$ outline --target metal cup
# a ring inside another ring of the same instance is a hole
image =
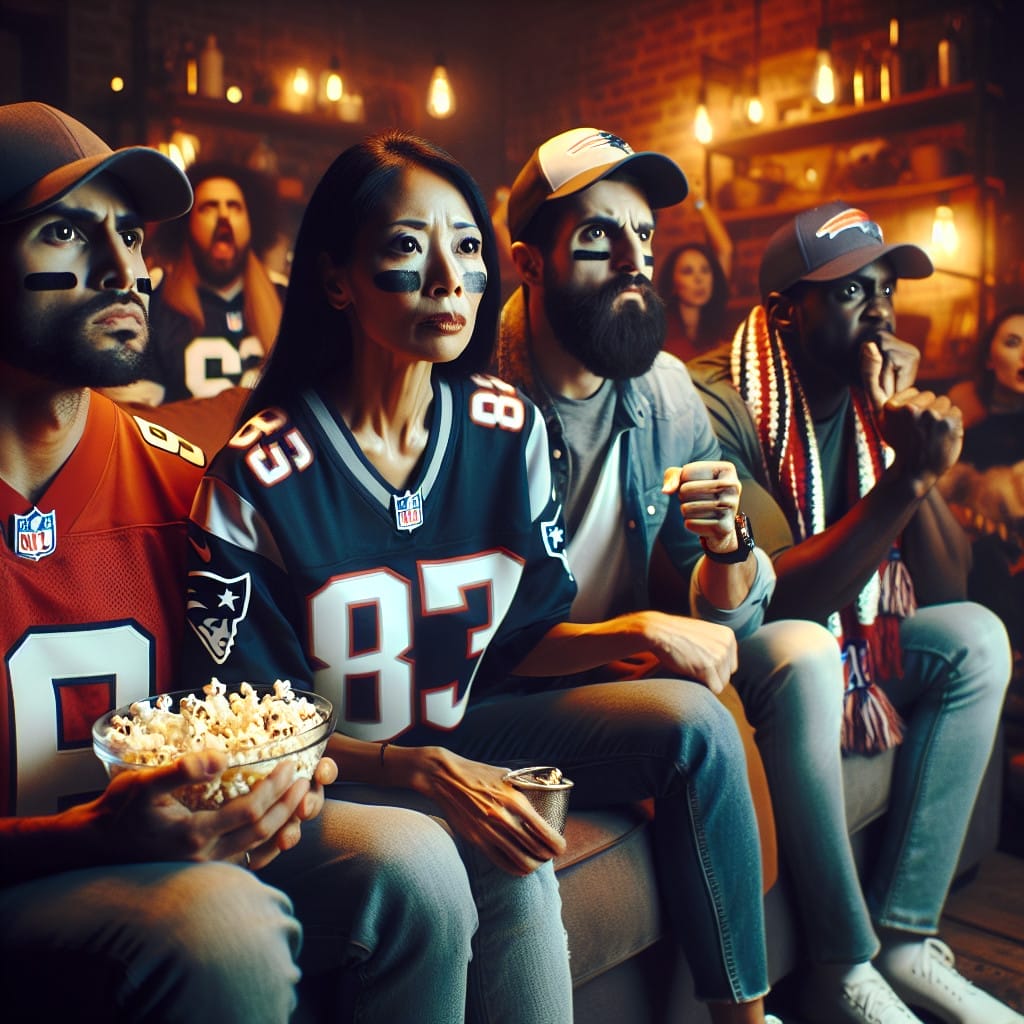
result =
[[[551,826],[563,834],[568,809],[569,791],[573,785],[572,781],[562,777],[558,769],[548,766],[537,766],[523,768],[508,772],[503,779],[525,794],[533,806]]]

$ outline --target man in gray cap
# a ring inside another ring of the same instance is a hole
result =
[[[736,730],[720,706],[727,704],[745,735],[750,732],[730,680],[737,667],[782,687],[802,674],[808,685],[839,669],[836,647],[824,630],[807,623],[760,626],[775,581],[769,558],[757,548],[739,508],[740,490],[734,468],[723,461],[706,413],[681,362],[660,352],[665,332],[664,309],[651,283],[655,210],[682,202],[688,192],[686,178],[673,160],[657,152],[636,152],[614,133],[581,126],[557,135],[538,146],[513,183],[508,205],[513,258],[523,283],[503,308],[497,372],[531,396],[544,415],[550,443],[554,487],[565,508],[568,557],[579,587],[572,620],[587,623],[621,615],[659,634],[652,650],[675,649],[677,656],[629,666],[613,664],[587,678],[551,681],[548,691],[554,716],[560,703],[583,719],[609,720],[579,752],[580,765],[560,753],[559,764],[573,777],[575,806],[609,799],[609,766],[627,749],[609,739],[632,729],[654,751],[659,727],[670,717],[673,732],[715,750],[733,788],[739,767],[720,755]],[[709,824],[715,805],[697,799],[690,808],[709,844],[698,872],[689,871],[693,850],[671,822],[672,803],[660,789],[655,861],[666,867],[658,882],[673,933],[686,951],[698,991],[714,1021],[763,1021],[767,980],[760,898],[745,867],[736,868],[750,853],[745,831]],[[752,751],[749,782],[759,811],[767,885],[774,880],[774,834],[760,758]],[[666,773],[701,794],[715,758],[700,764],[684,757]],[[619,764],[614,783],[644,797],[633,765]],[[713,914],[699,893],[704,887],[724,894]],[[721,804],[736,802],[735,788],[717,794]],[[717,954],[731,945],[732,968]],[[670,666],[685,666],[684,678],[673,678]],[[663,719],[653,715],[655,693]],[[626,670],[638,677],[621,683]]]
[[[784,806],[785,794],[775,789],[776,809],[802,915],[810,970],[802,992],[802,1013],[810,1022],[917,1022],[911,1007],[920,1007],[947,1024],[1022,1024],[1023,1017],[964,980],[936,932],[993,740],[1011,665],[1008,641],[1002,623],[985,608],[965,601],[969,545],[934,485],[959,457],[962,435],[961,415],[946,397],[914,387],[919,353],[896,336],[893,301],[898,279],[927,277],[933,269],[926,253],[914,245],[886,243],[877,222],[841,201],[800,213],[771,237],[760,265],[762,304],[755,307],[725,350],[694,361],[689,365],[727,457],[738,467],[745,503],[778,575],[769,615],[802,617],[825,623],[840,643],[845,669],[843,748],[867,754],[898,745],[891,802],[877,859],[862,891],[847,838],[838,751],[824,750]],[[814,824],[788,837],[782,822],[793,813]]]

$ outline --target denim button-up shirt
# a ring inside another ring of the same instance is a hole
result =
[[[655,542],[659,539],[681,578],[690,582],[690,612],[700,618],[732,627],[740,639],[761,625],[776,577],[770,560],[760,548],[755,548],[757,572],[746,599],[735,609],[719,609],[708,602],[698,588],[695,568],[703,553],[699,538],[685,527],[677,499],[661,492],[664,469],[697,461],[721,460],[722,456],[705,408],[684,366],[677,358],[662,352],[647,374],[616,383],[617,397],[612,439],[625,432],[621,485],[634,610],[649,608],[648,569]],[[540,383],[530,354],[524,294],[521,288],[512,295],[502,313],[497,359],[497,375],[520,388],[538,405],[547,425],[551,453],[553,485],[564,506],[569,478],[569,458],[562,423],[546,389]]]

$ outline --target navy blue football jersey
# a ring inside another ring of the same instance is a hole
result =
[[[190,319],[164,302],[162,287],[158,287],[151,298],[150,309],[151,343],[147,376],[164,385],[164,402],[211,397],[230,387],[238,386],[249,371],[258,371],[266,354],[264,343],[254,335],[244,321],[244,293],[240,291],[230,301],[200,286],[197,291],[204,320],[203,331],[197,335]],[[278,286],[279,298],[284,299],[284,287]]]
[[[473,689],[474,700],[505,677],[553,625],[566,619],[576,589],[565,554],[561,510],[553,498],[545,426],[535,407],[508,384],[483,376],[449,382],[435,375],[428,443],[413,487],[396,494],[366,459],[342,420],[311,390],[286,409],[269,409],[249,420],[218,455],[200,487],[192,512],[184,683],[205,683],[213,674],[229,685],[288,678],[297,689],[312,688],[332,700],[338,712],[338,730],[362,740],[432,743],[460,723]]]

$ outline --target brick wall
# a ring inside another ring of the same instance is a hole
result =
[[[37,0],[0,0],[0,10],[63,18],[69,30],[66,63],[58,48],[52,59],[67,64],[67,106],[117,144],[159,141],[174,125],[171,115],[138,98],[139,79],[147,79],[149,97],[164,87],[181,92],[181,53],[186,41],[200,47],[207,34],[216,34],[225,54],[225,80],[239,82],[251,97],[258,73],[273,87],[298,63],[319,71],[336,54],[347,80],[367,95],[367,124],[327,131],[292,132],[275,122],[266,133],[252,119],[189,126],[201,135],[205,153],[245,159],[264,134],[280,155],[284,172],[309,188],[336,152],[367,131],[393,123],[419,131],[448,147],[472,169],[487,194],[508,181],[538,141],[564,128],[586,123],[622,134],[637,148],[656,148],[678,159],[696,189],[705,189],[704,154],[692,131],[703,54],[736,67],[750,67],[754,50],[754,0],[508,0],[501,5],[453,0],[338,3],[334,0]],[[808,97],[822,0],[761,0],[761,92],[773,107]],[[837,61],[848,77],[853,33],[871,29],[880,46],[892,11],[916,20],[912,44],[930,55],[952,2],[910,0],[828,0]],[[424,112],[426,85],[437,54],[445,55],[458,99],[458,113],[448,121],[432,121]],[[659,228],[661,251],[682,238],[700,235],[703,229],[691,204],[664,213]],[[709,99],[717,130],[728,130],[735,90],[715,75],[709,84]],[[114,101],[107,84],[114,73],[126,76],[130,88]]]

